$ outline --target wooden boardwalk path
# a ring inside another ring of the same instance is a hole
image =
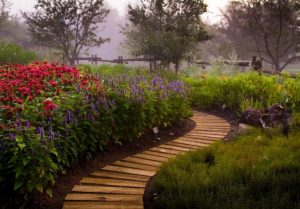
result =
[[[204,113],[198,112],[194,112],[192,120],[196,122],[196,127],[190,132],[168,143],[154,147],[141,153],[131,156],[115,162],[110,165],[104,167],[81,180],[80,185],[76,185],[71,192],[66,197],[64,202],[63,209],[144,209],[143,198],[146,185],[149,179],[154,176],[162,163],[175,156],[181,153],[206,147],[218,140],[223,139],[229,132],[231,128],[229,123],[218,117]]]

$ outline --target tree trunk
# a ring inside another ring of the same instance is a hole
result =
[[[275,71],[277,72],[281,72],[282,71],[280,65],[276,63],[274,66],[275,66]]]
[[[154,70],[158,69],[157,68],[157,62],[155,58],[153,62],[154,66]]]
[[[75,58],[69,58],[69,62],[71,67],[74,67],[75,65]]]
[[[178,74],[179,66],[179,62],[178,59],[175,63],[175,72],[177,76]]]
[[[153,72],[153,66],[152,61],[149,61],[149,68],[150,72]]]

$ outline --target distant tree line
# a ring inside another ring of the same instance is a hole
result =
[[[191,61],[197,59],[208,59],[212,57],[221,57],[227,59],[233,58],[250,60],[253,55],[263,57],[264,61],[273,65],[276,71],[281,71],[289,64],[300,59],[300,0],[254,0],[230,1],[227,7],[221,11],[223,18],[219,24],[211,25],[203,23],[201,15],[207,12],[207,6],[203,0],[141,0],[137,6],[128,5],[128,22],[122,26],[121,32],[125,35],[124,47],[133,55],[150,57],[153,61],[156,68],[156,61],[160,61],[160,65],[167,66],[173,63],[177,72],[182,61]],[[56,50],[62,54],[64,62],[74,65],[77,57],[83,53],[87,52],[90,47],[98,47],[109,40],[109,38],[98,37],[98,32],[110,11],[104,7],[103,0],[37,0],[33,12],[22,13],[27,24],[20,24],[19,19],[8,12],[11,4],[8,0],[0,0],[0,40],[18,43],[25,47],[32,46]]]

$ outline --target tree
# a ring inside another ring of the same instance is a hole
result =
[[[209,39],[209,36],[202,21],[200,16],[205,12],[207,7],[202,0],[184,0],[180,1],[172,0],[141,0],[140,5],[133,7],[129,5],[129,9],[128,14],[130,23],[124,28],[123,32],[127,37],[127,43],[133,47],[132,52],[137,55],[145,55],[154,59],[155,60],[160,60],[165,64],[174,63],[176,71],[177,72],[179,67],[180,61],[186,57],[193,48],[197,46],[198,43]]]
[[[59,49],[63,52],[63,56],[72,66],[75,65],[75,60],[86,47],[99,46],[108,40],[97,36],[97,31],[99,27],[99,24],[103,23],[105,18],[110,13],[108,9],[103,8],[103,0],[38,0],[35,6],[35,11],[31,13],[23,13],[29,28],[29,31],[32,35],[34,41],[43,46]]]
[[[298,24],[299,12],[299,2],[296,0],[247,0],[243,1],[232,1],[223,14],[225,21],[223,28],[224,33],[226,33],[236,47],[239,53],[243,50],[254,51],[264,58],[264,61],[273,65],[276,71],[281,71],[290,63],[300,58],[299,51],[299,28]]]
[[[9,17],[9,9],[11,5],[11,3],[9,1],[5,0],[0,0],[0,30],[1,28],[0,33],[4,27],[5,23],[8,21]]]

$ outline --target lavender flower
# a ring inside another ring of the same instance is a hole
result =
[[[42,142],[44,139],[44,128],[43,127],[39,127],[38,130],[39,135],[40,133],[40,138]]]
[[[13,132],[12,134],[10,131],[9,135],[9,139],[12,141],[16,140],[15,139],[15,136]]]
[[[25,125],[28,132],[30,128],[30,122],[27,120],[25,123]]]
[[[50,127],[48,133],[48,138],[51,142],[54,138],[54,133],[52,129],[52,127]]]
[[[92,102],[90,105],[90,108],[92,112],[96,112],[96,107]]]
[[[18,130],[18,132],[22,132],[22,125],[20,121],[17,121],[15,124],[15,126]]]
[[[58,130],[56,133],[56,139],[59,139],[60,137],[60,132]]]

